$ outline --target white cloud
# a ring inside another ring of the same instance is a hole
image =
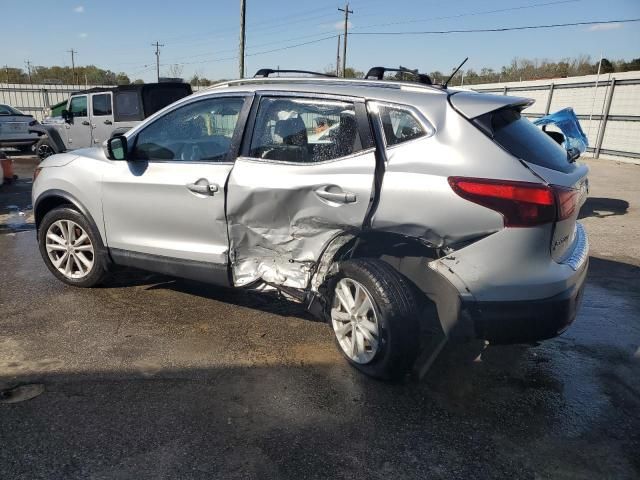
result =
[[[83,32],[78,34],[78,37],[83,39],[88,37],[88,33]]]
[[[588,28],[588,31],[604,31],[615,30],[623,28],[623,24],[619,23],[616,23],[612,24],[597,24],[593,25]]]
[[[76,13],[84,13],[84,9],[85,10],[83,5],[78,5],[80,6],[77,6],[72,10]]]
[[[336,30],[344,30],[344,21],[339,21],[341,22],[337,22],[333,25]],[[353,26],[351,21],[348,21],[348,28],[350,28]]]

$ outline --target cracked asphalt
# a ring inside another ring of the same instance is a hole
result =
[[[272,296],[261,296],[138,272],[119,272],[106,288],[81,290],[63,285],[48,272],[38,253],[30,208],[30,173],[36,161],[24,156],[15,161],[17,173],[23,178],[16,185],[0,187],[0,389],[32,383],[41,384],[45,392],[27,401],[9,404],[0,401],[0,479],[346,478],[399,479],[509,478],[542,479],[640,479],[640,166],[591,160],[591,198],[581,213],[591,241],[591,265],[582,309],[573,327],[560,337],[537,345],[489,347],[478,362],[452,349],[441,356],[425,378],[392,385],[367,379],[346,365],[334,345],[328,326],[315,322],[298,307]]]

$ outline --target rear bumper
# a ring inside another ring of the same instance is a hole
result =
[[[548,298],[536,300],[492,302],[463,302],[462,309],[472,321],[476,337],[487,340],[495,344],[525,343],[554,337],[565,331],[573,322],[581,303],[584,286],[588,268],[588,260],[585,260],[580,270],[576,274],[575,283],[569,288],[563,292]]]

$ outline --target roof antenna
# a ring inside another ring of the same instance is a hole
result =
[[[444,87],[442,88],[447,88],[448,84],[452,79],[455,75],[468,60],[469,57],[466,57],[462,62],[453,72],[444,83],[442,86]]]

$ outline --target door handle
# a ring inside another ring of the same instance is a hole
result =
[[[86,120],[82,122],[82,125],[88,126],[90,125],[89,121],[86,121]]]
[[[206,195],[212,195],[219,190],[218,184],[214,184],[204,183],[202,179],[197,181],[202,183],[190,183],[186,185],[189,190],[195,193]]]
[[[103,124],[104,123],[106,125],[111,125],[114,123],[110,120],[104,120]]]
[[[329,186],[325,186],[320,188],[315,191],[318,196],[326,200],[338,203],[342,203],[347,204],[356,202],[357,198],[355,193],[341,191],[334,192],[328,191]]]

